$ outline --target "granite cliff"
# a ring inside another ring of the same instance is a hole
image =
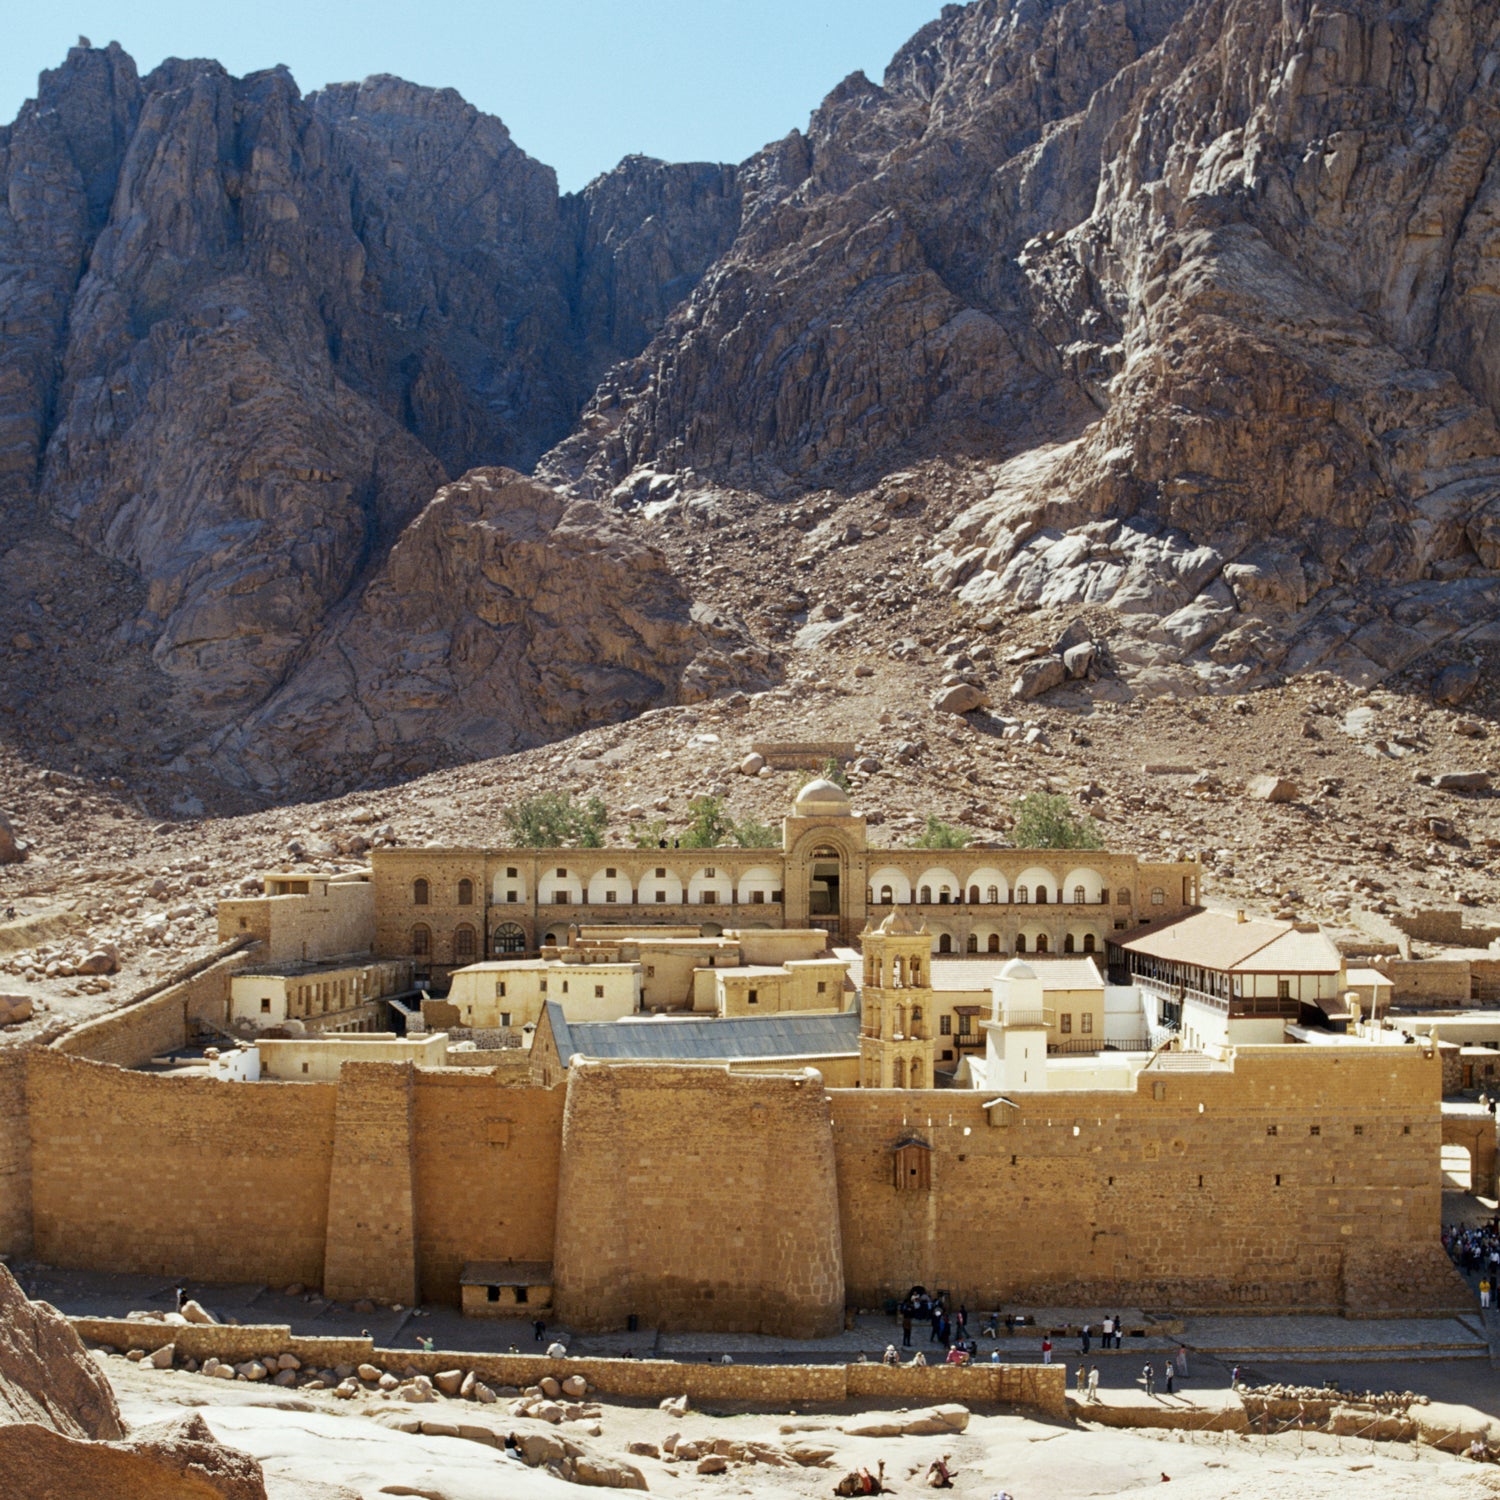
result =
[[[597,722],[775,676],[774,633],[740,612],[767,580],[664,537],[663,520],[779,540],[792,500],[827,514],[848,599],[883,587],[887,614],[936,596],[965,623],[1036,616],[1063,638],[1096,644],[1085,692],[1127,695],[1237,690],[1322,665],[1354,680],[1469,674],[1500,639],[1500,320],[1492,265],[1500,245],[1500,6],[1482,1],[979,0],[947,9],[901,49],[878,84],[856,73],[829,95],[808,124],[736,167],[628,160],[575,196],[458,96],[382,77],[302,96],[282,69],[235,80],[214,63],[170,61],[143,79],[119,48],[76,48],[0,138],[0,500],[8,530],[0,627],[12,643],[5,696],[18,740],[72,745],[131,779],[152,766],[280,795],[537,743]],[[851,514],[911,515],[923,587],[863,577]]]

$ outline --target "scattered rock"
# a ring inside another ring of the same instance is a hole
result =
[[[1472,696],[1480,681],[1480,669],[1469,663],[1455,663],[1445,668],[1435,676],[1432,682],[1433,697],[1438,703],[1456,707]]]
[[[1024,700],[1036,698],[1057,687],[1066,679],[1067,671],[1062,658],[1049,655],[1023,664],[1011,687],[1010,694],[1013,698]]]
[[[934,711],[957,715],[961,715],[988,706],[988,696],[978,687],[968,682],[960,682],[935,694],[931,705]]]
[[[1465,772],[1449,772],[1441,773],[1433,777],[1431,784],[1436,790],[1449,791],[1472,792],[1488,790],[1492,784],[1488,771],[1478,770]]]
[[[1288,779],[1268,774],[1251,777],[1246,786],[1246,794],[1251,797],[1274,803],[1288,803],[1298,800],[1299,792],[1296,783]]]

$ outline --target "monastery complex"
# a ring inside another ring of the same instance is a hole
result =
[[[980,1308],[1080,1305],[1388,1313],[1461,1309],[1469,1298],[1439,1243],[1446,1050],[1439,1038],[1389,1024],[1390,985],[1378,971],[1353,969],[1317,927],[1203,908],[1197,867],[1099,851],[873,849],[845,791],[820,779],[798,794],[778,850],[377,848],[368,871],[266,874],[263,895],[220,903],[221,949],[168,984],[39,1048],[0,1056],[0,1250],[61,1266],[321,1287],[329,1298],[448,1302],[480,1316],[533,1307],[580,1330],[641,1326],[821,1337],[920,1282]],[[1494,1126],[1472,1139],[1476,1178],[1494,1182]],[[192,1215],[161,1209],[192,1194]]]

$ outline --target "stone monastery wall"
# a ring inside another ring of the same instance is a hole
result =
[[[813,1335],[835,1331],[845,1305],[875,1306],[917,1282],[951,1291],[973,1308],[1033,1303],[1316,1308],[1367,1314],[1468,1305],[1440,1247],[1438,1060],[1421,1048],[1241,1049],[1233,1071],[1144,1073],[1136,1091],[1020,1096],[1015,1107],[958,1091],[826,1090],[814,1075],[759,1075],[683,1065],[575,1065],[564,1089],[509,1085],[488,1072],[349,1063],[337,1083],[236,1083],[135,1073],[42,1048],[0,1056],[0,1250],[60,1265],[229,1281],[304,1282],[338,1295],[456,1302],[466,1260],[553,1260],[558,1314],[580,1326],[619,1326],[634,1312],[645,1326]],[[912,1139],[927,1168],[895,1185],[895,1148]]]
[[[828,1096],[815,1072],[791,1076],[744,1075],[719,1068],[579,1063],[569,1069],[554,1272],[557,1312],[564,1321],[583,1327],[619,1327],[635,1312],[645,1325],[687,1329],[734,1329],[800,1337],[832,1335],[842,1327],[844,1289]]]
[[[1022,1094],[987,1111],[981,1093],[847,1090],[831,1094],[848,1294],[852,1303],[870,1305],[918,1283],[950,1290],[973,1306],[1118,1304],[1213,1308],[1240,1305],[1377,1312],[1457,1297],[1451,1269],[1436,1242],[1440,1222],[1438,1060],[1419,1049],[1374,1048],[1332,1057],[1325,1048],[1240,1049],[1233,1071],[1143,1073],[1134,1093]],[[890,1145],[906,1135],[931,1145],[929,1190],[894,1190]]]

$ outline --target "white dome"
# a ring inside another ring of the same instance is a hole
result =
[[[847,815],[850,810],[850,799],[848,793],[833,781],[825,778],[817,778],[807,783],[797,794],[794,804],[797,813],[806,816]]]
[[[1026,962],[1018,958],[1012,958],[1002,969],[999,977],[1006,980],[1025,981],[1034,981],[1038,979],[1036,971]]]

